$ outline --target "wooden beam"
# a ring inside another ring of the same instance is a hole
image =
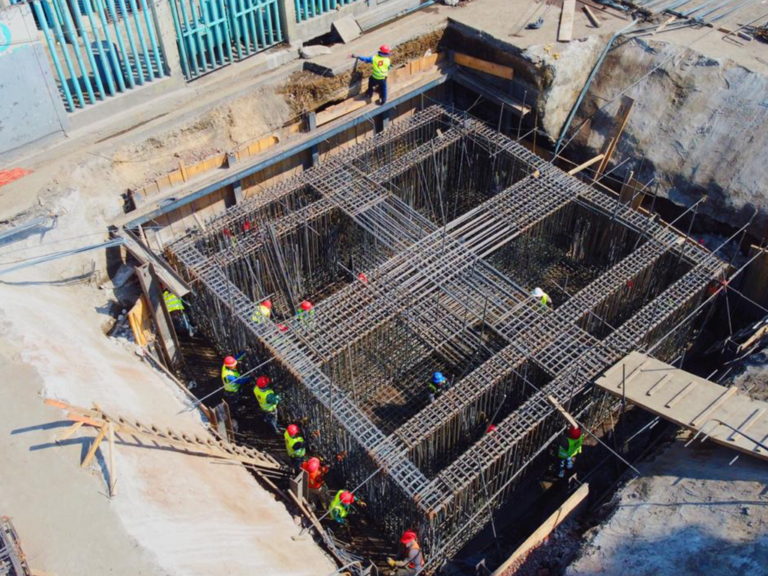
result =
[[[579,172],[598,162],[604,158],[604,154],[601,153],[589,160],[583,163],[568,171],[568,175],[574,175]]]
[[[698,427],[704,422],[726,401],[737,392],[738,389],[735,385],[726,390],[702,412],[691,421],[691,426]]]
[[[57,443],[68,439],[84,425],[85,423],[81,421],[78,421],[73,424],[63,433],[56,438]]]
[[[136,273],[146,301],[149,311],[154,323],[157,338],[169,369],[173,369],[178,366],[181,360],[180,345],[170,315],[166,307],[161,286],[152,264],[145,264],[136,267]]]
[[[115,449],[114,444],[114,426],[112,422],[109,422],[108,427],[109,455],[109,465],[108,469],[109,475],[109,496],[113,498],[116,494],[116,472],[114,460],[114,453]]]
[[[553,405],[561,415],[569,424],[570,426],[575,428],[579,428],[579,426],[575,419],[565,410],[553,396],[550,395],[546,397]]]
[[[94,440],[88,452],[83,460],[81,464],[81,468],[85,468],[90,464],[93,459],[100,444],[104,438],[107,433],[108,426],[104,424],[100,427],[100,431]]]
[[[601,25],[600,21],[597,18],[588,6],[584,5],[582,9],[585,13],[592,24],[595,28],[599,28]]]
[[[552,515],[543,522],[537,530],[518,547],[515,551],[491,576],[500,576],[510,572],[510,568],[525,557],[535,548],[545,541],[549,536],[558,526],[578,513],[589,494],[589,484],[585,483],[580,486]]]
[[[514,76],[514,69],[510,67],[487,61],[465,54],[458,52],[454,52],[453,59],[456,64],[491,75],[508,80],[512,80]]]
[[[669,18],[658,27],[652,34],[652,36],[653,36],[662,31],[670,24],[674,22],[677,18],[677,16],[672,16]]]
[[[575,12],[575,6],[576,0],[564,0],[562,7],[560,21],[558,36],[558,42],[570,42],[572,38],[573,24]]]
[[[630,113],[634,104],[634,100],[627,96],[622,96],[619,108],[616,117],[616,121],[614,125],[613,134],[605,151],[605,157],[601,163],[595,175],[595,180],[599,179],[603,172],[607,167],[616,148],[622,134],[627,124]]]

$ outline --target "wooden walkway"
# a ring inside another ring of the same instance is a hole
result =
[[[697,432],[720,444],[768,461],[768,450],[759,447],[757,443],[768,445],[768,403],[752,400],[748,396],[737,393],[737,389],[724,387],[637,352],[632,352],[611,368],[596,381],[596,385],[619,397],[626,396],[626,400],[663,418]]]

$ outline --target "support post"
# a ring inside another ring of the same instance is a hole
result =
[[[135,269],[151,315],[154,321],[158,340],[166,363],[169,369],[173,369],[180,360],[180,349],[177,337],[169,314],[166,308],[161,286],[155,274],[151,264],[145,264]]]
[[[279,14],[281,21],[284,38],[290,45],[297,45],[300,41],[299,27],[298,25],[294,0],[282,0],[278,2]]]
[[[306,119],[308,132],[314,132],[317,128],[317,117],[315,111],[310,111],[307,115]],[[319,144],[314,144],[310,149],[311,158],[310,162],[312,167],[316,166],[319,162]]]

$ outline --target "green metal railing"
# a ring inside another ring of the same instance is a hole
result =
[[[358,0],[295,0],[296,21],[300,23],[328,12],[336,10],[340,7],[351,4]]]
[[[153,7],[144,0],[95,0],[67,1],[63,0],[30,0],[30,4],[38,27],[45,37],[49,57],[57,76],[59,88],[67,111],[72,112],[166,75]]]
[[[186,78],[190,80],[238,60],[246,58],[283,41],[283,35],[278,0],[170,0],[178,42],[182,70]]]

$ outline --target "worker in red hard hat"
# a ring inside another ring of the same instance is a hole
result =
[[[262,375],[257,378],[256,385],[253,390],[256,397],[265,422],[273,429],[276,434],[279,434],[277,419],[277,408],[280,398],[270,386],[272,380],[267,376]]]
[[[306,454],[306,449],[305,442],[302,436],[301,437],[299,426],[295,424],[289,424],[285,432],[284,436],[286,451],[292,462],[298,467],[304,461]]]
[[[373,96],[374,91],[378,91],[380,95],[379,105],[384,105],[387,100],[388,91],[387,86],[387,78],[391,63],[390,55],[391,51],[389,45],[385,44],[380,47],[377,55],[370,57],[358,56],[353,54],[350,58],[356,58],[364,62],[372,64],[372,74],[369,80],[366,96],[370,100]]]
[[[400,543],[403,547],[398,555],[398,559],[387,558],[387,561],[391,569],[389,575],[396,576],[412,576],[418,574],[423,570],[425,563],[424,556],[419,544],[416,532],[412,530],[407,530],[401,535]]]
[[[253,314],[251,318],[254,322],[258,324],[262,324],[266,322],[271,316],[272,307],[273,307],[271,300],[267,299],[259,304]]]
[[[328,500],[328,492],[325,484],[324,477],[329,471],[329,466],[323,466],[318,457],[313,457],[301,464],[301,469],[305,471],[308,475],[309,501],[318,508],[324,505]]]
[[[224,358],[223,364],[221,370],[221,376],[222,386],[227,396],[228,402],[237,404],[238,400],[238,396],[241,385],[247,385],[251,380],[251,376],[242,376],[237,369],[240,359],[245,355],[245,351],[235,356],[228,356]]]
[[[333,520],[342,525],[346,524],[346,519],[351,511],[351,507],[355,500],[354,496],[351,492],[344,490],[339,490],[329,506],[329,514]]]
[[[558,476],[563,479],[566,468],[570,470],[574,467],[574,463],[576,456],[582,452],[583,441],[583,437],[580,429],[575,426],[571,426],[566,435],[561,438],[558,448],[559,468]]]
[[[310,327],[315,317],[315,311],[314,306],[309,300],[305,300],[300,303],[298,312],[297,313],[297,319],[306,327]]]

